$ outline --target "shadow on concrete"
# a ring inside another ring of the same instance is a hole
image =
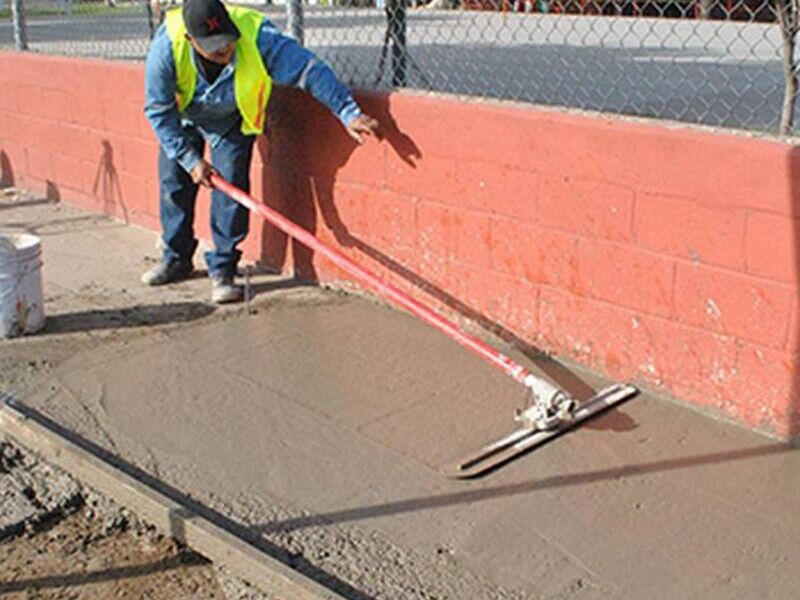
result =
[[[142,565],[129,566],[85,573],[46,576],[9,582],[0,582],[0,594],[9,594],[17,592],[33,592],[51,588],[62,588],[87,585],[108,581],[136,578],[172,570],[183,567],[205,566],[211,563],[196,553],[187,552],[173,557]]]
[[[308,527],[323,526],[456,505],[467,504],[504,497],[516,496],[556,488],[584,485],[605,481],[613,481],[647,474],[719,464],[789,452],[798,450],[791,445],[779,443],[714,453],[629,465],[601,470],[558,475],[541,479],[480,489],[472,489],[438,496],[413,498],[405,500],[295,518],[261,525],[254,528],[257,532],[270,534],[279,532],[284,533]]]
[[[61,334],[99,330],[129,328],[189,322],[207,317],[217,309],[214,305],[196,302],[179,302],[168,304],[140,305],[124,308],[82,311],[48,316],[43,330],[36,335]]]
[[[55,183],[50,180],[46,180],[45,196],[42,198],[30,198],[23,200],[0,203],[0,210],[7,209],[14,209],[42,205],[56,204],[61,201],[61,197],[59,189]]]
[[[257,278],[264,275],[273,276],[270,280],[264,281],[249,282],[249,290],[251,301],[261,295],[280,290],[304,288],[305,287],[317,287],[306,281],[303,281],[293,277],[274,277],[279,274],[274,270],[263,265],[256,265],[251,269],[250,278]],[[209,276],[207,268],[195,268],[188,279],[191,280],[208,279]],[[246,286],[246,269],[240,266],[237,272],[238,284]]]
[[[617,432],[627,432],[637,429],[640,425],[628,414],[621,411],[619,407],[616,407],[603,415],[601,419],[600,417],[582,423],[580,428],[589,430]]]
[[[19,230],[42,237],[50,237],[58,235],[68,235],[86,232],[95,232],[101,229],[114,229],[126,227],[124,223],[118,222],[107,216],[98,214],[87,214],[82,216],[54,219],[47,221],[9,223],[3,224],[4,228]],[[76,227],[77,223],[88,223],[84,226]],[[11,208],[19,207],[20,203],[15,203]],[[44,201],[31,204],[45,204],[48,202]]]
[[[105,463],[133,478],[178,504],[179,508],[169,513],[172,530],[164,533],[178,539],[185,533],[184,522],[197,516],[207,520],[261,552],[299,572],[320,584],[336,592],[348,600],[373,600],[373,597],[357,589],[344,581],[314,565],[299,554],[285,550],[267,540],[254,529],[239,523],[208,507],[168,484],[92,442],[65,428],[45,415],[6,396],[6,401],[26,417],[79,447]]]
[[[6,209],[19,208],[44,204],[53,204],[61,201],[61,194],[56,184],[48,179],[45,183],[46,185],[44,198],[31,198],[24,200],[5,203],[0,203],[0,210]],[[13,167],[9,158],[5,151],[0,150],[0,187],[13,187],[16,180]]]
[[[45,197],[46,198],[33,198],[24,200],[0,202],[0,210],[16,209],[41,205],[48,205],[57,203],[60,200],[51,200]]]
[[[250,284],[251,299],[256,298],[261,295],[268,294],[280,290],[307,288],[316,287],[306,281],[299,280],[295,278],[286,278],[277,280],[254,283]],[[243,281],[238,282],[243,284]]]

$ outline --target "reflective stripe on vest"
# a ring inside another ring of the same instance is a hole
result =
[[[272,87],[272,80],[265,67],[256,43],[258,32],[265,15],[253,10],[237,7],[226,7],[240,34],[236,44],[234,79],[234,91],[236,105],[242,117],[242,132],[249,135],[262,133],[264,129],[265,114]],[[191,103],[195,93],[198,74],[191,52],[191,46],[186,37],[186,29],[180,8],[169,10],[165,19],[166,30],[171,42],[176,71],[176,96],[179,113]]]

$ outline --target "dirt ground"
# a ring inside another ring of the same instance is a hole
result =
[[[166,538],[153,538],[117,528],[108,531],[101,519],[87,517],[88,510],[80,510],[57,521],[41,531],[23,534],[0,542],[0,597],[15,600],[41,599],[45,600],[132,598],[146,598],[151,600],[220,599],[225,597],[208,562],[198,555],[176,545],[174,541]]]
[[[11,441],[0,439],[0,598],[12,600],[140,598],[154,600],[209,599],[232,600],[263,600],[265,596],[241,580],[160,532],[123,507],[89,489],[65,473],[38,459],[35,454]]]

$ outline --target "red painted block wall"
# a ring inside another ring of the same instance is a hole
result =
[[[783,438],[800,434],[798,262],[800,154],[789,143],[682,127],[405,94],[360,94],[362,106],[381,121],[384,137],[358,148],[323,108],[298,92],[280,91],[272,101],[269,139],[259,139],[251,176],[254,194],[406,289],[452,315],[474,320],[519,344],[541,348],[572,359],[616,378],[632,380]],[[157,145],[143,114],[143,69],[141,65],[0,53],[0,153],[3,180],[157,230]],[[245,247],[247,255],[319,280],[345,279],[343,273],[255,219]],[[207,238],[207,194],[202,199],[197,230]]]

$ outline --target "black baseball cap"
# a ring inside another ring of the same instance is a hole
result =
[[[183,18],[189,35],[193,38],[204,51],[211,53],[216,52],[225,46],[239,39],[240,35],[238,30],[231,19],[225,6],[220,0],[185,0],[182,11]]]

